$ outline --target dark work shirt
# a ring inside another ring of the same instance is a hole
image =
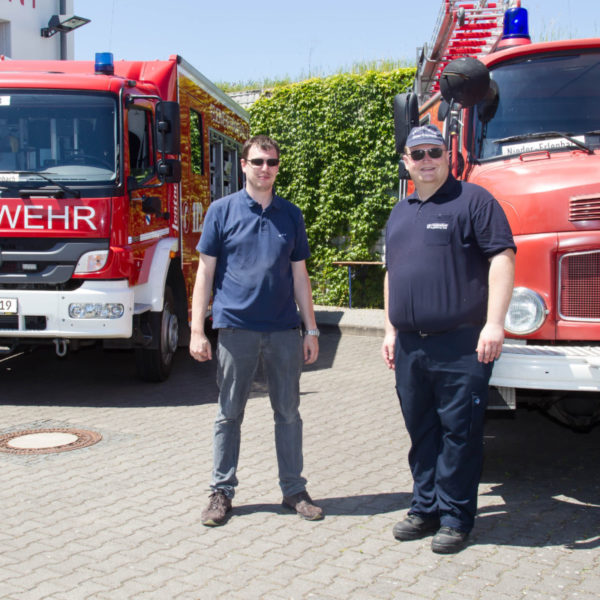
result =
[[[516,250],[510,227],[502,208],[489,192],[477,185],[459,181],[450,175],[447,180],[435,194],[424,202],[419,201],[416,193],[396,204],[391,213],[386,229],[386,260],[389,288],[389,319],[398,331],[420,331],[432,333],[451,330],[464,325],[480,326],[485,323],[487,310],[489,258],[509,248]]]
[[[300,320],[295,302],[291,263],[307,259],[310,255],[303,217],[299,208],[275,194],[272,203],[263,211],[261,205],[254,201],[244,189],[214,202],[207,211],[201,238],[197,246],[199,252],[217,258],[214,283],[213,313],[213,326],[217,328],[230,327],[262,331],[278,331],[300,326]]]

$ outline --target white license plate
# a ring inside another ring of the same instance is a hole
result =
[[[8,315],[6,314],[12,315],[17,314],[18,310],[18,303],[16,298],[0,298],[0,314]]]

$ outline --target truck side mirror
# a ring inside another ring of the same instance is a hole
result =
[[[158,162],[157,171],[159,179],[164,183],[179,183],[181,180],[181,162],[177,159],[163,159]]]
[[[400,180],[407,180],[407,181],[411,179],[411,177],[407,169],[403,160],[399,160],[398,172],[398,176]]]
[[[498,85],[494,80],[490,80],[490,85],[486,95],[476,106],[478,119],[484,124],[489,122],[494,116],[497,110],[499,102],[499,90]]]
[[[419,119],[418,98],[416,93],[409,92],[395,95],[393,103],[395,139],[395,149],[398,154],[403,154],[407,137],[412,128],[419,125]]]
[[[159,153],[170,154],[180,154],[180,118],[179,103],[171,101],[162,101],[157,103],[156,108],[157,149]]]
[[[480,102],[487,94],[490,84],[490,76],[487,67],[479,60],[469,57],[462,57],[452,61],[445,67],[440,78],[440,90],[443,97],[449,104],[458,103],[464,108],[468,108]]]
[[[450,111],[450,104],[444,99],[442,99],[439,105],[437,118],[439,122],[443,122],[447,117]]]

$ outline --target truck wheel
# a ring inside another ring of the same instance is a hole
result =
[[[567,392],[551,405],[545,408],[546,414],[552,419],[576,432],[587,433],[591,431],[593,427],[600,423],[600,395],[593,392]]]
[[[136,348],[136,365],[138,374],[144,381],[159,382],[165,381],[169,376],[171,370],[173,358],[178,346],[179,324],[175,309],[174,297],[170,287],[166,286],[165,290],[163,311],[150,313],[150,325],[155,348]]]

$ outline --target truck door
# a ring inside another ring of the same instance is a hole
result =
[[[146,249],[156,243],[157,239],[169,235],[168,195],[170,186],[160,184],[156,171],[157,158],[153,122],[153,103],[137,100],[125,110],[126,152],[126,170],[130,191],[129,224],[129,243],[132,244],[136,259],[141,260]]]

